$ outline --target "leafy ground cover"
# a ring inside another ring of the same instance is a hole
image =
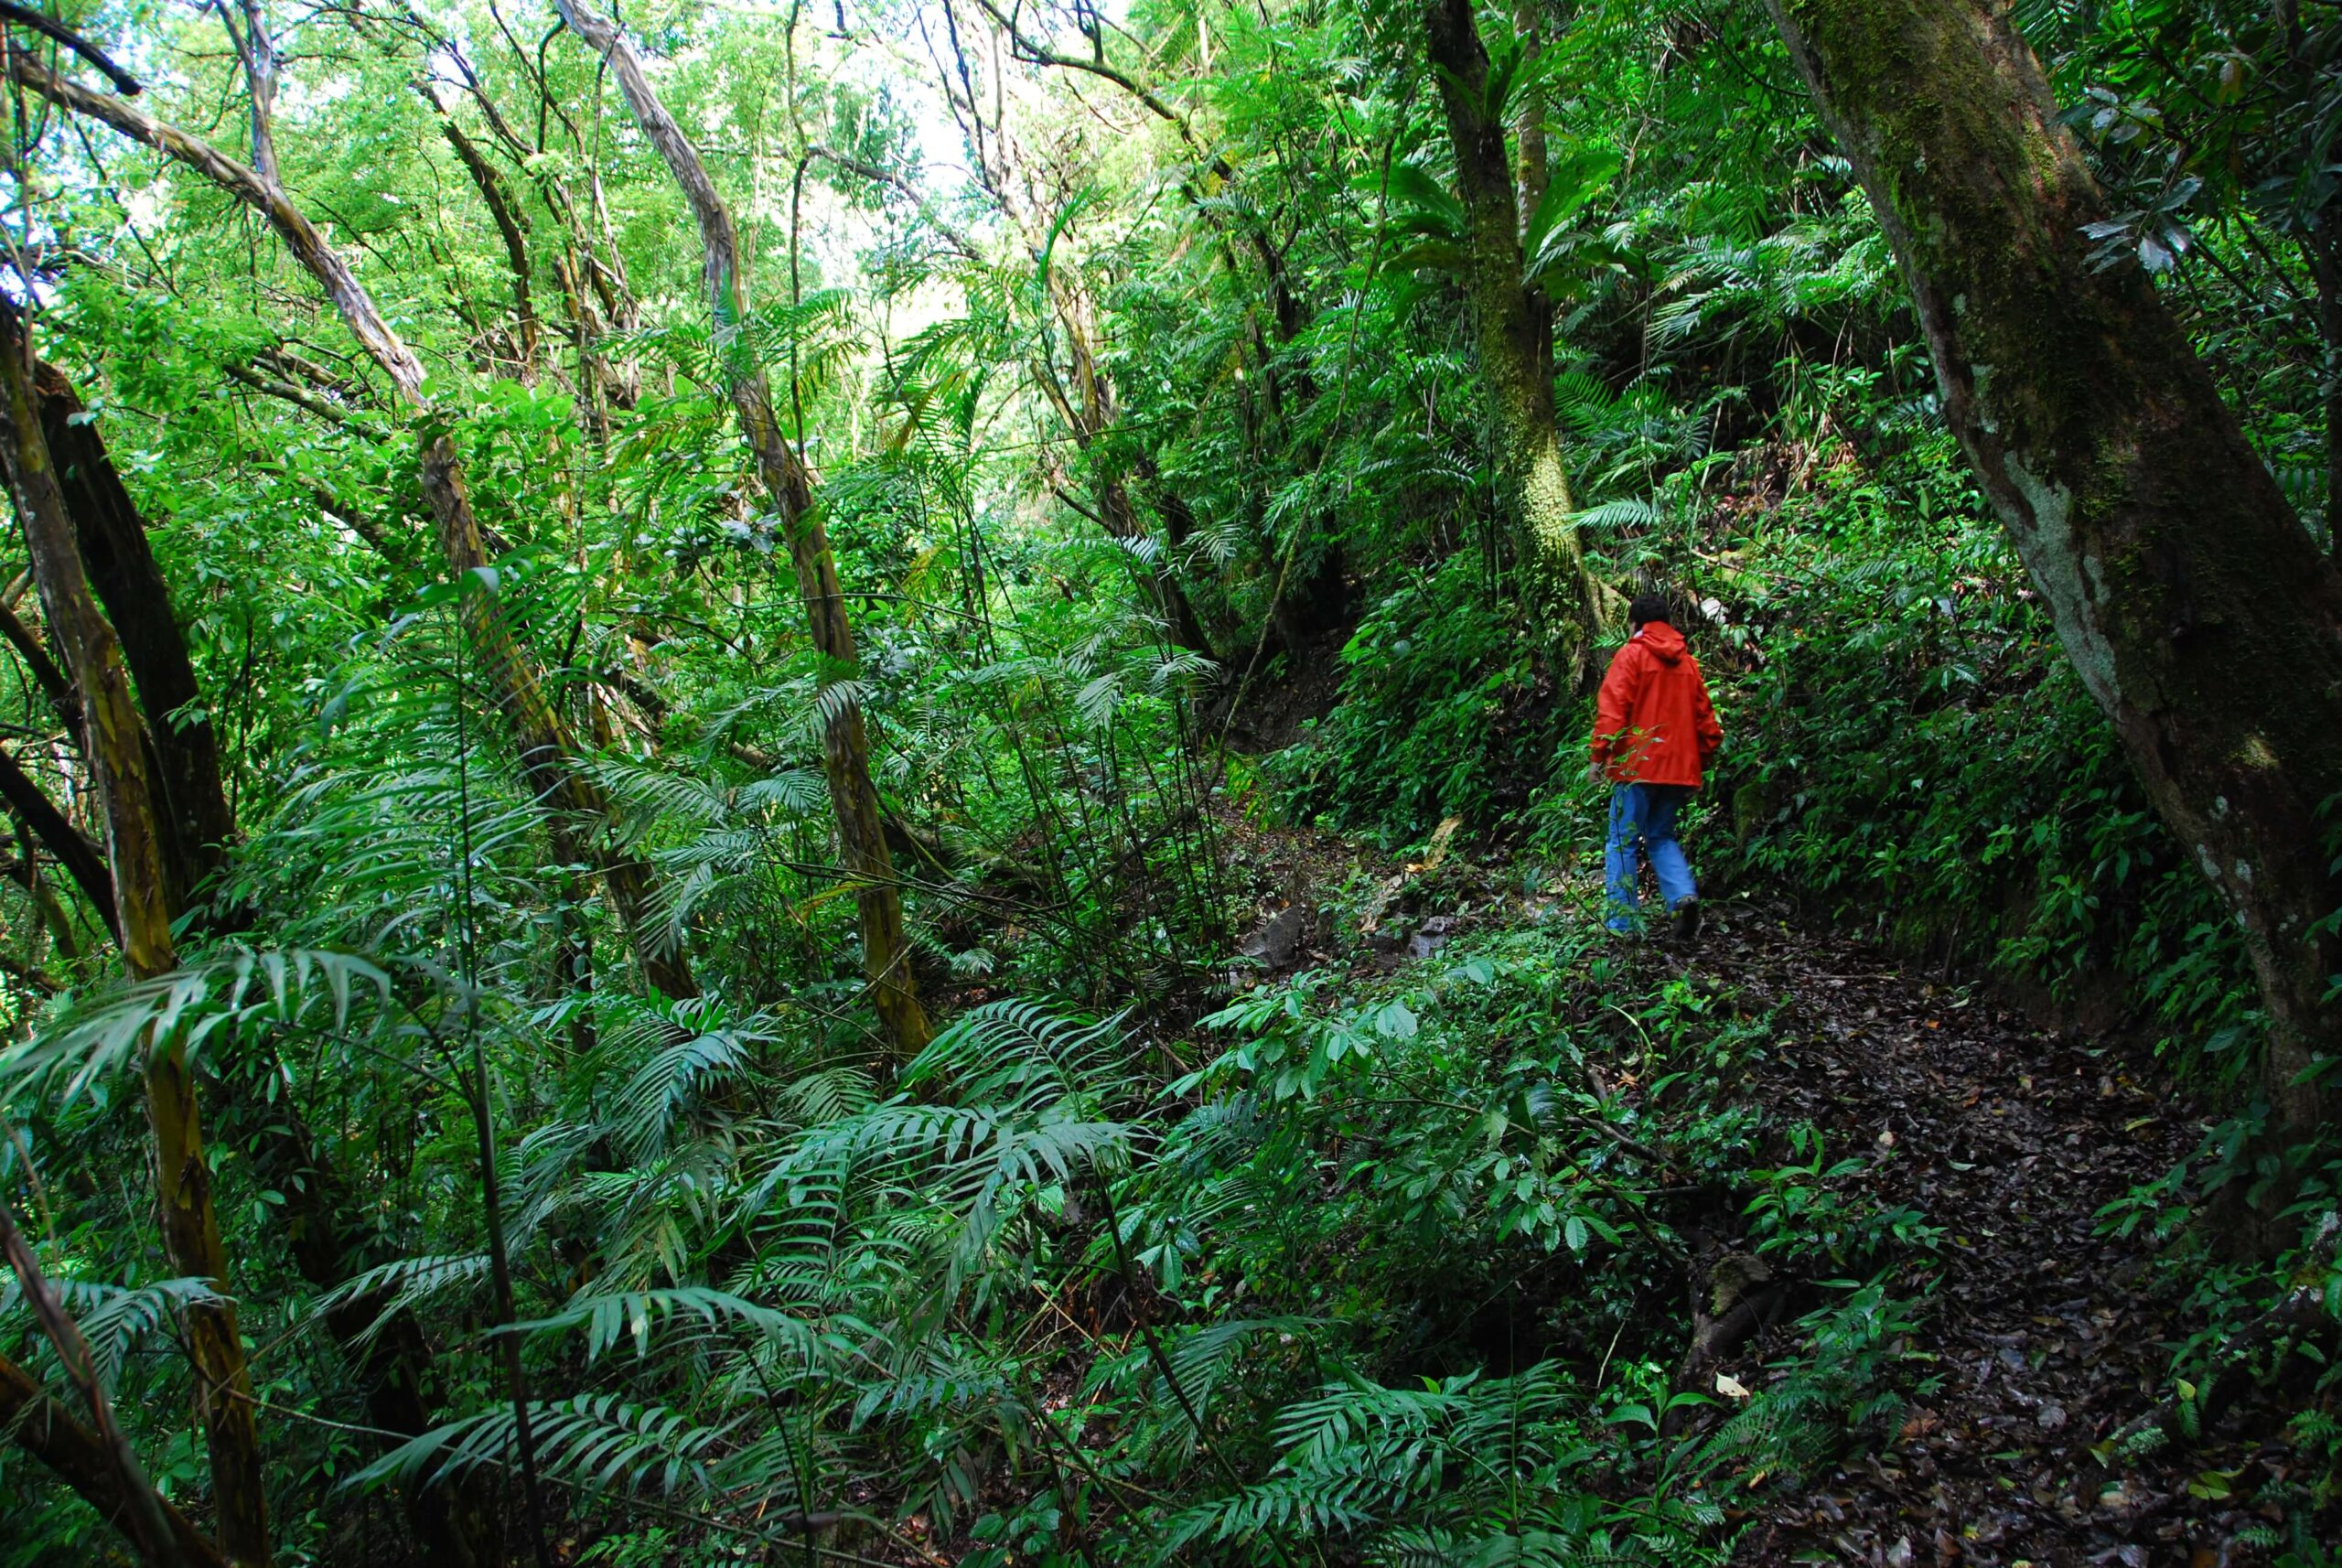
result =
[[[1707,1532],[1740,1563],[2313,1563],[2334,1521],[2328,1423],[2304,1394],[2319,1363],[2267,1352],[2227,1361],[2267,1300],[2205,1235],[2179,1241],[2178,1176],[2218,1141],[2221,1120],[2172,1078],[2141,1036],[2041,1028],[1993,990],[1817,924],[1779,900],[1726,902],[1694,952],[1637,951],[1610,1002],[1640,993],[1608,1047],[1579,1064],[1597,1092],[1591,1106],[1646,1108],[1628,1123],[1653,1141],[1679,1134],[1647,1107],[1674,1070],[1711,1074],[1746,1118],[1736,1138],[1709,1146],[1709,1184],[1660,1197],[1653,1212],[1683,1252],[1671,1337],[1692,1353],[1638,1368],[1648,1385],[1697,1395],[1671,1423],[1671,1460],[1698,1468],[1724,1515]],[[1577,1321],[1589,1305],[1579,1290],[1534,1271],[1500,1319],[1508,1356],[1544,1313]],[[1566,911],[1548,897],[1497,898],[1463,920],[1496,949]],[[1734,1041],[1698,1066],[1648,1055],[1654,1040],[1696,1018]],[[2174,1413],[2166,1437],[2140,1420],[2162,1407]],[[1730,1452],[1751,1427],[1767,1433],[1749,1453]],[[2190,1407],[2223,1377],[2224,1402]],[[1667,1337],[1642,1337],[1640,1350],[1657,1358]]]

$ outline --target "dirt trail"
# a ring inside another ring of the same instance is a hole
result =
[[[2190,1496],[2186,1483],[2208,1469],[2247,1466],[2235,1493],[2249,1498],[2255,1463],[2280,1465],[2286,1451],[2235,1442],[2171,1455],[2116,1486],[2088,1451],[2152,1403],[2167,1385],[2168,1343],[2187,1332],[2148,1291],[2148,1245],[2102,1237],[2093,1218],[2101,1206],[2168,1170],[2197,1147],[2205,1126],[2198,1110],[2145,1066],[2110,1047],[2047,1036],[2015,1016],[1836,936],[1800,930],[1778,911],[1726,909],[1691,963],[1783,1010],[1784,1027],[1756,1089],[1775,1123],[1808,1119],[1828,1134],[1829,1160],[1862,1154],[1873,1163],[1854,1182],[1881,1202],[1915,1207],[1942,1231],[1932,1265],[1923,1255],[1904,1271],[1909,1293],[1935,1278],[1916,1348],[1935,1357],[1939,1386],[1912,1400],[1897,1443],[1776,1503],[1752,1524],[1736,1562],[1766,1567],[1788,1563],[2209,1565],[2260,1561],[2233,1544],[2238,1530],[2263,1521],[2238,1502]],[[1735,1370],[1753,1383],[1778,1337],[1740,1350]]]

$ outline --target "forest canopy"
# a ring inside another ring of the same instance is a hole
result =
[[[791,0],[788,5],[580,0],[0,0],[10,111],[0,282],[0,1564],[1374,1563],[2342,1563],[2342,8],[2326,0]],[[1698,893],[1619,906],[1623,773],[1595,693],[1667,625],[1722,730],[1680,788]]]

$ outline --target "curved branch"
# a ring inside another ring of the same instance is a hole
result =
[[[899,174],[816,143],[805,149],[810,156],[825,161],[841,170],[888,187],[907,196],[917,207],[921,220],[944,239],[946,242],[970,261],[981,262],[983,258],[970,236],[936,212],[924,194]]]
[[[48,702],[74,736],[81,735],[81,709],[78,693],[28,626],[8,607],[0,604],[0,638],[9,643],[22,659]]]
[[[50,17],[11,0],[0,0],[0,19],[25,25],[78,55],[106,76],[124,96],[135,96],[143,92],[143,86],[135,78],[93,45]]]
[[[647,79],[639,56],[615,22],[586,8],[584,0],[554,0],[566,26],[602,58],[616,78],[644,138],[662,158],[696,219],[703,248],[703,282],[730,402],[781,522],[814,644],[839,670],[859,669],[854,636],[829,540],[814,500],[811,475],[776,418],[768,377],[739,336],[749,314],[747,266],[732,216],[697,150]],[[856,880],[865,971],[881,1015],[905,1060],[922,1050],[932,1035],[909,964],[899,895],[870,771],[867,733],[859,703],[846,701],[829,717],[822,728],[823,762],[847,869]]]
[[[532,298],[532,269],[525,240],[529,224],[525,211],[511,200],[504,180],[425,81],[415,81],[414,91],[433,111],[440,129],[489,209],[505,247],[517,315],[520,359],[525,375],[535,371],[540,330]]]
[[[121,942],[113,876],[100,850],[68,819],[11,755],[0,749],[0,800],[23,821],[36,840],[53,855],[96,912],[117,943]]]
[[[993,0],[976,0],[977,5],[1003,28],[1021,59],[1027,63],[1069,70],[1096,76],[1123,89],[1153,113],[1173,124],[1188,145],[1201,154],[1185,117],[1144,85],[1100,59],[1088,59],[1061,54],[1027,37],[1010,16],[1003,12]],[[1215,158],[1215,171],[1227,175],[1227,166]]]
[[[52,1472],[110,1522],[128,1533],[132,1505],[113,1454],[105,1441],[44,1389],[37,1379],[17,1364],[0,1356],[0,1432]],[[163,1500],[163,1519],[180,1561],[209,1568],[226,1568],[226,1560],[175,1506]]]
[[[11,77],[21,86],[69,112],[96,119],[201,175],[257,211],[327,291],[353,334],[391,377],[408,401],[421,407],[424,368],[388,324],[346,261],[282,191],[260,173],[193,135],[117,98],[64,79],[27,55],[14,53],[9,61]]]
[[[16,1274],[25,1296],[70,1379],[85,1397],[94,1418],[96,1444],[109,1468],[121,1506],[112,1520],[130,1537],[142,1558],[154,1568],[194,1568],[207,1558],[190,1550],[175,1533],[167,1504],[155,1488],[118,1424],[97,1372],[97,1363],[81,1330],[54,1295],[36,1257],[5,1205],[0,1202],[0,1249]]]

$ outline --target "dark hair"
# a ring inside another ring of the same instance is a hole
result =
[[[1634,597],[1629,607],[1628,617],[1631,623],[1638,627],[1649,622],[1671,622],[1671,606],[1665,596],[1656,594],[1641,594]]]

